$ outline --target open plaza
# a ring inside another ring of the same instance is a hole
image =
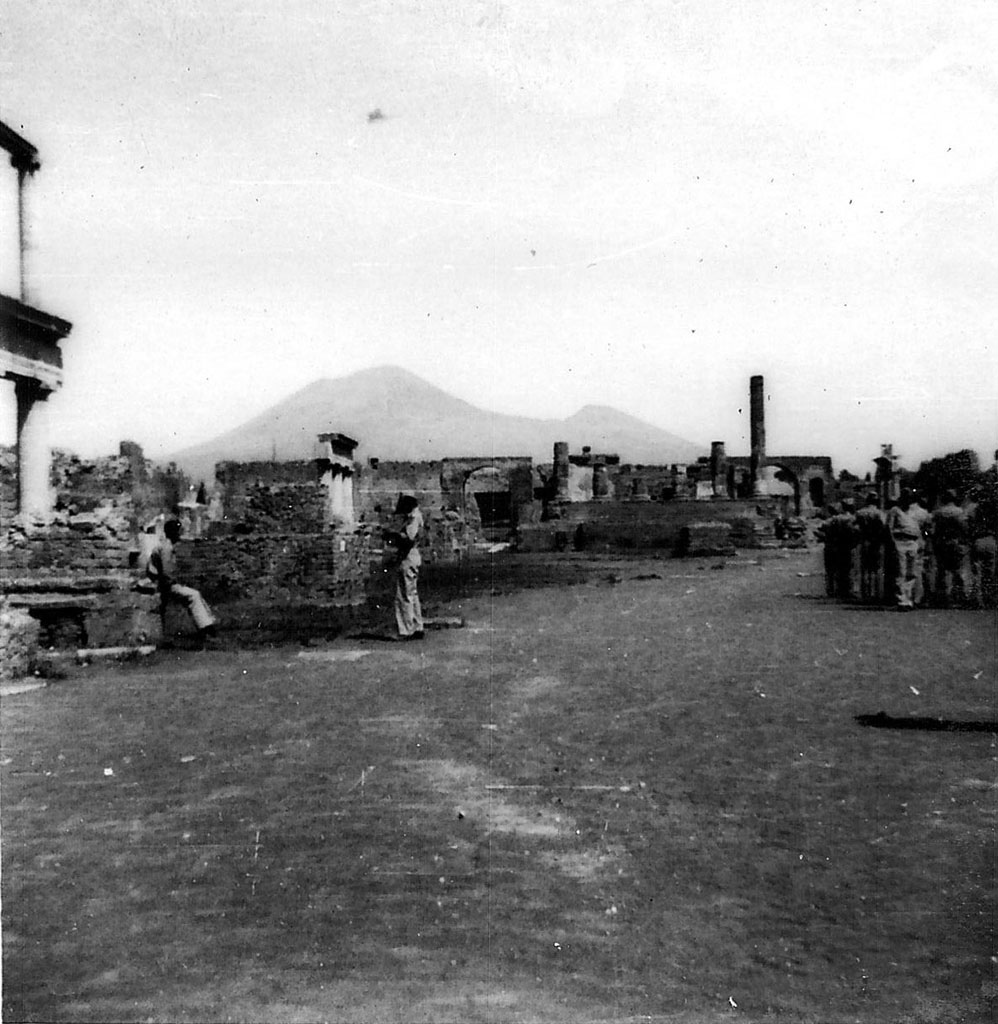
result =
[[[428,636],[421,645],[390,643],[389,608],[347,628],[326,628],[320,618],[252,622],[249,608],[228,617],[215,650],[190,650],[188,625],[155,654],[129,662],[73,666],[41,688],[10,686],[2,700],[4,1019],[14,1021],[666,1022],[765,1021],[936,1024],[992,1020],[995,1006],[995,637],[993,612],[930,609],[911,617],[825,597],[820,549],[805,548],[686,559],[620,554],[498,555],[423,580]]]

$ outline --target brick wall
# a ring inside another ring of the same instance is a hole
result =
[[[157,600],[134,590],[139,573],[132,565],[134,551],[133,508],[127,496],[118,504],[110,503],[83,513],[57,512],[51,521],[39,522],[20,517],[0,534],[0,562],[3,566],[0,591],[12,605],[27,609],[40,624],[42,647],[118,646],[155,640],[158,631]]]
[[[144,458],[140,447],[131,442],[121,442],[122,454],[84,459],[71,452],[57,449],[52,452],[50,475],[55,511],[71,514],[92,512],[110,501],[123,507],[128,500],[132,527],[140,526],[161,512],[169,512],[188,494],[189,480],[173,466],[161,467]],[[11,446],[0,447],[0,524],[9,525],[17,512],[17,468],[16,449]]]
[[[440,509],[445,503],[445,496],[442,490],[441,481],[442,461],[415,462],[399,461],[379,461],[377,467],[361,466],[354,480],[354,500],[357,513],[372,518],[371,514],[378,512],[389,515],[393,514],[399,494],[413,494],[417,499],[425,515],[428,510]]]
[[[397,527],[394,512],[399,494],[412,494],[418,499],[424,519],[424,532],[420,544],[421,556],[428,563],[458,561],[472,550],[475,544],[484,541],[477,507],[473,501],[464,509],[459,507],[461,495],[444,489],[442,484],[444,461],[415,462],[397,461],[380,461],[376,467],[360,466],[354,481],[355,508],[360,522],[380,534],[383,529]]]
[[[8,525],[17,513],[17,461],[15,448],[8,446],[0,446],[0,525]]]
[[[371,530],[359,529],[353,532],[229,534],[181,541],[178,547],[178,574],[184,583],[197,587],[210,602],[244,598],[281,601],[313,600],[336,605],[353,605],[365,602],[372,574],[380,568],[381,554],[378,536]]]
[[[223,515],[222,524],[240,533],[301,533],[322,532],[325,523],[327,494],[319,479],[316,461],[304,460],[289,462],[219,463],[216,467],[216,481],[222,492]]]
[[[56,509],[77,513],[90,512],[112,500],[121,507],[128,501],[132,527],[139,528],[158,514],[171,511],[188,495],[190,483],[187,477],[172,465],[160,467],[144,457],[141,448],[132,442],[121,442],[121,454],[84,459],[71,452],[53,450],[50,478],[54,493]]]
[[[46,577],[99,577],[129,574],[129,554],[133,547],[134,532],[132,526],[133,511],[129,501],[125,498],[121,505],[110,504],[82,513],[59,512],[45,524],[26,522],[20,517],[0,534],[0,560],[3,564],[5,580],[21,576]]]

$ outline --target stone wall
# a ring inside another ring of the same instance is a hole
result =
[[[216,467],[216,482],[222,493],[222,520],[213,528],[217,531],[224,527],[239,533],[288,534],[320,532],[325,528],[328,515],[328,495],[319,478],[317,463],[313,460],[291,462],[219,463]]]
[[[173,467],[160,468],[145,459],[138,444],[122,441],[118,455],[86,459],[66,451],[54,450],[49,473],[55,511],[44,519],[16,514],[17,475],[15,451],[9,448],[0,453],[0,513],[4,517],[0,538],[0,592],[9,605],[29,614],[39,626],[42,648],[106,647],[157,641],[161,630],[157,597],[135,589],[141,575],[137,567],[138,532],[144,524],[162,512],[172,511],[189,492],[188,480]]]
[[[45,522],[19,516],[0,535],[0,560],[4,568],[0,592],[11,605],[26,610],[41,624],[41,646],[60,648],[114,646],[155,641],[159,632],[156,600],[135,590],[139,577],[135,563],[134,511],[127,496],[120,505],[109,502],[86,513],[59,512]]]
[[[17,489],[17,462],[16,449],[9,446],[0,446],[0,526],[6,526],[11,522],[17,513],[18,496]]]
[[[399,494],[410,494],[416,497],[424,513],[444,507],[445,497],[441,482],[442,462],[438,461],[423,462],[372,460],[368,465],[360,466],[354,481],[355,509],[359,516],[374,520],[380,516],[392,516]]]
[[[189,495],[190,481],[174,466],[159,467],[143,456],[141,447],[133,442],[122,441],[118,455],[84,459],[72,452],[56,449],[52,453],[50,476],[55,511],[71,514],[88,513],[110,502],[124,507],[127,502],[132,528],[137,528],[162,512],[170,512]],[[0,524],[9,525],[17,513],[17,467],[16,450],[11,446],[0,447]]]
[[[617,501],[647,500],[658,502],[672,498],[675,494],[677,485],[676,470],[667,465],[640,465],[624,464],[610,469],[613,499]],[[681,484],[685,487],[686,477],[684,472]]]
[[[28,675],[32,671],[37,655],[39,641],[40,623],[23,609],[12,607],[5,601],[0,601],[0,681],[7,681]]]
[[[84,513],[57,512],[50,521],[36,522],[18,516],[0,536],[0,555],[4,568],[5,585],[15,578],[29,576],[36,578],[97,577],[129,573],[129,556],[134,547],[134,532],[131,524],[132,510],[127,502],[122,505],[110,503]]]
[[[186,583],[199,589],[210,602],[240,599],[282,602],[313,601],[344,606],[361,604],[366,600],[371,579],[381,566],[380,538],[373,530],[360,528],[350,532],[229,534],[181,541],[177,547],[179,577]]]
[[[764,510],[766,514],[759,514],[757,501],[722,501],[614,502],[576,502],[560,505],[560,519],[522,528],[519,532],[519,548],[525,551],[543,551],[580,545],[591,550],[625,549],[653,549],[674,551],[679,547],[683,528],[697,522],[720,521],[731,525],[731,541],[737,547],[757,547],[774,543],[776,510]]]
[[[477,506],[472,501],[462,508],[460,487],[456,485],[452,474],[448,477],[443,470],[450,460],[419,462],[373,460],[368,465],[360,466],[354,481],[355,508],[359,522],[377,532],[379,538],[382,531],[397,526],[394,515],[398,498],[402,493],[417,497],[424,520],[424,533],[420,543],[421,554],[425,562],[454,562],[464,557],[478,544],[484,542]]]
[[[173,465],[162,467],[145,458],[140,447],[133,442],[122,441],[118,455],[84,459],[71,452],[55,449],[52,454],[51,477],[56,509],[76,513],[90,512],[111,501],[123,507],[127,504],[133,528],[139,528],[158,514],[171,512],[188,497],[191,487],[189,479]]]

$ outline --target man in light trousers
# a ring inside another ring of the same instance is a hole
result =
[[[399,500],[396,511],[403,519],[402,527],[395,539],[398,545],[400,557],[397,575],[394,606],[399,640],[422,640],[424,636],[424,626],[418,590],[418,581],[421,559],[418,543],[423,524],[423,518],[415,497],[404,495]]]
[[[172,518],[163,525],[163,537],[152,549],[146,567],[146,575],[156,585],[164,611],[168,603],[179,603],[185,605],[202,641],[216,633],[216,618],[198,590],[178,583],[176,579],[177,565],[175,546],[181,536],[181,523]]]

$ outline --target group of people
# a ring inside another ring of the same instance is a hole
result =
[[[424,624],[418,590],[418,580],[421,563],[419,541],[423,526],[423,518],[415,496],[402,495],[396,508],[397,529],[387,531],[385,539],[397,552],[396,586],[394,606],[398,640],[416,641],[424,639]],[[178,581],[175,547],[181,535],[181,523],[174,518],[163,523],[162,533],[147,553],[144,567],[147,581],[158,592],[163,610],[169,604],[182,604],[187,610],[202,642],[216,634],[217,620],[214,613],[197,589],[183,585]]]
[[[849,499],[841,502],[818,527],[817,536],[824,543],[825,593],[840,600],[876,604],[893,604],[902,612],[920,607],[996,607],[995,556],[995,512],[993,501],[968,499],[961,504],[955,491],[946,491],[931,512],[914,492],[906,488],[886,510],[881,508],[876,493],[868,494],[861,508]]]

